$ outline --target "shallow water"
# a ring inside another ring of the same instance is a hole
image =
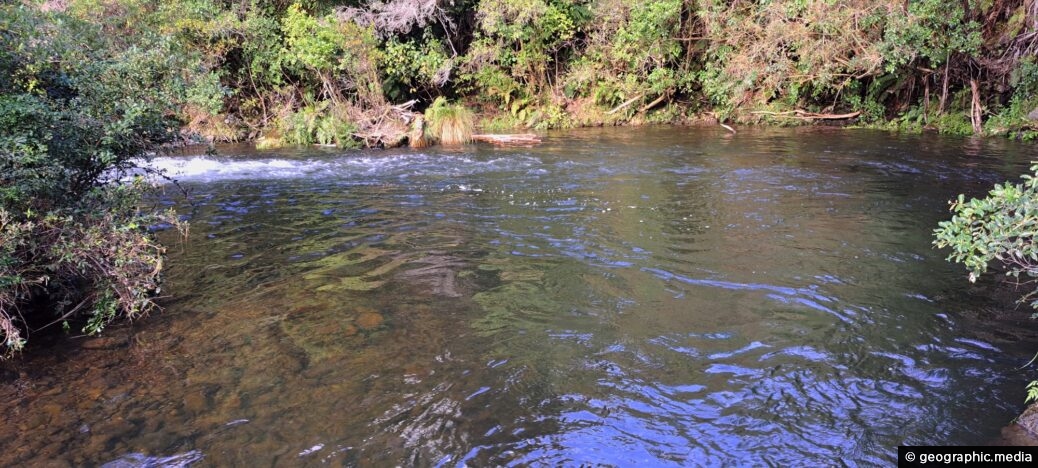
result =
[[[175,155],[154,160],[191,193],[187,201],[169,184],[157,202],[176,207],[192,224],[188,240],[161,232],[171,249],[163,312],[133,325],[24,355],[0,369],[4,465],[56,462],[118,466],[333,465],[433,465],[596,464],[629,465],[890,464],[901,444],[972,444],[989,442],[1021,408],[1029,373],[1014,371],[1034,353],[1011,327],[996,320],[1011,303],[992,285],[969,286],[963,271],[930,247],[932,228],[947,216],[947,200],[962,192],[978,196],[992,184],[1025,171],[1032,146],[999,141],[899,135],[868,131],[813,129],[745,130],[734,136],[717,129],[640,128],[573,131],[551,135],[537,147],[506,149],[478,146],[417,152],[259,151],[227,146],[219,156]]]

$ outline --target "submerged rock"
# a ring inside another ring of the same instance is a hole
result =
[[[128,346],[129,342],[125,337],[121,338],[109,337],[94,337],[86,340],[82,342],[81,346],[83,349],[96,350],[109,350],[121,348]]]
[[[208,402],[206,396],[200,391],[193,391],[186,394],[183,399],[183,405],[184,409],[192,414],[198,414],[208,409]]]
[[[384,317],[379,313],[372,311],[362,311],[356,320],[356,325],[365,330],[371,330],[380,327],[384,322]]]
[[[20,374],[12,369],[0,368],[0,383],[4,383],[7,384],[12,383],[19,379]]]
[[[432,295],[455,298],[463,295],[458,291],[456,270],[464,267],[468,264],[462,259],[448,255],[430,255],[415,260],[410,263],[423,266],[406,270],[401,272],[399,277],[409,284],[422,286],[424,291]]]

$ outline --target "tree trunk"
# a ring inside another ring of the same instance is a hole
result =
[[[943,77],[942,92],[940,97],[939,104],[937,112],[938,115],[942,115],[944,113],[948,95],[949,77],[949,68],[951,59],[950,55],[945,66]]]
[[[924,80],[924,98],[923,100],[924,112],[923,116],[924,120],[924,125],[929,125],[928,116],[929,118],[929,107],[930,93],[929,76],[925,76],[923,82]]]
[[[970,78],[970,85],[972,94],[971,117],[971,121],[974,134],[978,135],[982,133],[982,110],[979,89],[979,84],[977,78]]]

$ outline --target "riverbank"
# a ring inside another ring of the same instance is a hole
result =
[[[169,87],[165,97],[188,133],[206,141],[262,141],[274,145],[398,146],[410,129],[412,113],[424,113],[440,99],[473,111],[476,125],[487,132],[534,131],[599,125],[680,124],[708,119],[722,123],[791,125],[828,120],[907,131],[933,130],[943,134],[1004,135],[1025,140],[1038,136],[1034,113],[1038,105],[1038,1],[1018,0],[973,4],[966,2],[880,0],[850,4],[791,0],[734,4],[668,0],[583,2],[566,0],[512,4],[495,0],[474,0],[451,6],[405,0],[357,5],[334,2],[271,2],[224,3],[207,0],[178,0],[159,4],[134,0],[65,0],[26,3],[9,7],[23,10],[27,28],[63,47],[62,33],[73,37],[75,28],[96,30],[115,40],[93,44],[118,62],[135,50],[152,48],[176,63],[177,73],[152,75],[146,87]],[[75,65],[58,61],[46,65],[57,77]],[[124,64],[132,70],[160,57],[149,56]],[[43,81],[17,78],[28,92]],[[60,97],[60,86],[39,89]],[[40,49],[41,59],[58,55]]]
[[[606,127],[637,127],[649,125],[677,125],[691,127],[717,126],[733,133],[737,132],[736,127],[835,127],[875,129],[907,134],[932,133],[955,136],[978,136],[1027,140],[1034,138],[1032,133],[1038,130],[1038,119],[1027,117],[1011,130],[1004,127],[989,128],[977,135],[954,119],[944,118],[931,123],[923,121],[909,122],[901,118],[869,123],[859,120],[860,112],[845,114],[821,114],[798,110],[780,112],[770,111],[754,111],[725,119],[719,118],[716,112],[697,113],[678,107],[660,109],[651,113],[641,112],[632,116],[616,116],[601,109],[592,112],[581,110],[574,114],[564,112],[556,115],[551,122],[541,122],[542,114],[537,110],[533,110],[533,116],[524,122],[509,114],[492,109],[474,113],[465,133],[468,137],[477,134],[528,135],[568,129]],[[440,140],[425,129],[428,121],[421,112],[396,110],[396,118],[402,123],[387,127],[381,124],[378,130],[353,134],[353,138],[341,144],[330,143],[310,143],[319,146],[328,146],[392,148],[402,146],[423,148]],[[252,143],[263,149],[294,146],[281,137],[261,137],[251,140],[244,137],[226,138],[226,134],[201,134],[198,128],[186,126],[180,130],[186,139],[197,144],[210,144],[230,141]],[[483,141],[492,143],[493,138],[484,136]],[[1038,117],[1038,108],[1032,113]]]

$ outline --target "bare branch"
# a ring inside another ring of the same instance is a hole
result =
[[[387,2],[374,2],[366,8],[346,7],[337,10],[337,17],[343,21],[353,21],[362,26],[373,26],[376,32],[383,38],[396,34],[405,34],[416,28],[422,28],[438,19],[447,31],[454,31],[454,25],[442,11],[437,0],[391,0]]]

